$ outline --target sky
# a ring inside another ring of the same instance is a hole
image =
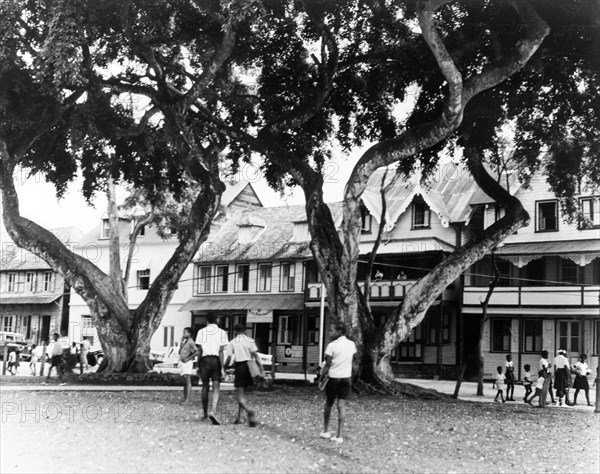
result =
[[[106,208],[107,203],[104,195],[99,194],[93,202],[94,207],[88,205],[83,198],[81,191],[81,180],[74,181],[68,188],[63,198],[58,201],[54,186],[45,181],[41,175],[28,176],[24,171],[16,175],[15,180],[16,189],[19,196],[21,215],[46,228],[53,228],[74,226],[85,233],[89,231],[98,224]],[[342,200],[344,186],[351,173],[353,165],[368,147],[355,150],[347,156],[339,152],[336,158],[327,164],[324,170],[324,195],[327,203]],[[301,189],[297,188],[288,192],[283,196],[271,189],[266,182],[255,169],[246,165],[240,169],[239,177],[252,183],[263,204],[268,207],[275,206],[304,204],[304,197]],[[1,234],[5,232],[4,224],[0,219],[0,226]],[[119,200],[124,198],[125,194],[121,190]]]

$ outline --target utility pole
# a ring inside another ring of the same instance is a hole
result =
[[[595,413],[600,413],[600,290],[599,293],[598,299],[599,305],[599,318],[596,325],[596,345],[597,363],[595,384],[596,392],[596,396]]]

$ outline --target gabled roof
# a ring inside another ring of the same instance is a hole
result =
[[[475,205],[495,202],[480,189],[471,175],[464,167],[446,163],[441,169],[426,185],[420,184],[420,176],[416,175],[407,181],[403,182],[396,175],[394,169],[389,169],[386,174],[386,168],[377,169],[370,177],[367,188],[361,197],[364,204],[376,220],[380,219],[382,208],[381,189],[383,185],[388,188],[385,193],[386,201],[386,231],[392,230],[401,214],[405,212],[415,196],[420,195],[430,208],[439,218],[443,226],[447,227],[450,223],[459,222],[469,222]],[[511,180],[511,192],[514,193],[519,188],[513,176]]]
[[[34,254],[24,249],[20,248],[15,244],[7,233],[2,233],[0,240],[2,243],[2,253],[0,261],[0,270],[5,271],[49,270],[51,270],[50,266],[46,261]],[[79,229],[73,226],[61,227],[48,230],[56,236],[59,240],[65,244],[72,244],[77,242],[83,234]],[[10,248],[11,243],[15,248]]]
[[[309,242],[291,242],[294,223],[305,219],[305,209],[303,205],[294,206],[263,208],[237,210],[229,214],[227,218],[220,228],[211,233],[208,239],[200,248],[198,262],[237,261],[251,261],[307,258],[311,256]],[[244,222],[261,222],[266,224],[264,230],[259,234],[260,238],[248,243],[243,244],[239,243],[239,225]]]

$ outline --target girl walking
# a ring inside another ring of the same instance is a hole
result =
[[[587,358],[586,354],[581,354],[578,362],[574,366],[575,376],[576,374],[575,380],[573,386],[575,390],[573,405],[577,405],[577,398],[580,390],[584,390],[584,391],[588,406],[593,406],[590,402],[589,395],[589,383],[587,377],[591,372],[587,363],[586,362]]]
[[[503,373],[502,366],[498,366],[497,369],[497,373],[496,378],[494,384],[496,388],[497,392],[494,401],[498,401],[498,400],[499,395],[504,404],[506,400],[504,398],[503,393],[505,382],[505,376]]]

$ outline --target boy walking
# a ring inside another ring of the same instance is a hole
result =
[[[217,326],[218,316],[213,313],[208,315],[207,319],[209,324],[204,328],[199,331],[196,337],[196,344],[200,349],[200,356],[198,367],[200,377],[202,381],[202,391],[203,419],[209,418],[214,425],[221,424],[216,415],[219,398],[220,388],[220,381],[225,375],[223,367],[223,352],[224,348],[229,342],[227,333]],[[209,390],[209,385],[212,380],[213,391],[212,406],[210,413],[208,412]]]
[[[346,413],[346,400],[349,396],[351,387],[352,367],[353,358],[356,353],[356,345],[346,337],[347,331],[346,325],[342,323],[338,323],[332,327],[331,335],[332,341],[328,345],[325,352],[325,365],[320,375],[321,382],[327,375],[329,378],[325,388],[326,396],[326,402],[324,412],[324,427],[320,437],[339,444],[343,443],[343,429]],[[332,407],[337,398],[338,416],[338,423],[337,432],[334,437],[329,430],[329,425]]]
[[[183,400],[181,403],[186,405],[191,403],[191,390],[192,392],[191,376],[193,369],[193,360],[198,353],[198,349],[192,339],[192,332],[191,328],[187,327],[183,329],[183,334],[179,352],[180,366],[181,373],[184,378],[184,395]]]
[[[59,334],[54,332],[53,337],[53,341],[50,353],[51,355],[51,361],[46,380],[43,384],[47,385],[51,375],[52,368],[55,368],[62,385],[66,385],[63,375],[61,365],[63,350],[62,346],[59,340]]]
[[[253,385],[253,378],[249,368],[249,363],[255,361],[261,373],[264,374],[264,370],[261,363],[256,344],[253,338],[246,336],[246,326],[243,324],[236,324],[234,328],[235,334],[235,338],[227,345],[227,356],[226,367],[230,364],[232,357],[235,357],[235,378],[234,382],[238,403],[238,415],[234,422],[238,425],[241,421],[242,410],[247,411],[249,426],[252,427],[256,426],[256,417],[255,412],[248,407],[246,392],[246,388]]]

